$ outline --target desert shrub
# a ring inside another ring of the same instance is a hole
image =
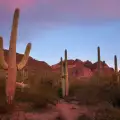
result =
[[[54,103],[58,98],[58,96],[57,89],[51,86],[53,85],[49,84],[48,84],[45,82],[41,84],[40,81],[35,82],[37,83],[34,82],[34,84],[30,85],[30,88],[25,90],[24,90],[22,93],[20,89],[17,89],[16,95],[16,99],[17,101],[28,102],[26,101],[34,103],[34,108],[39,108],[46,107],[48,103],[52,104],[56,104]]]
[[[69,90],[70,94],[70,95],[74,95],[74,93],[78,90],[83,86],[84,86],[79,80],[74,80],[76,81],[72,81],[70,84]]]
[[[111,82],[113,78],[107,77],[101,77],[98,82],[98,78],[97,77],[93,77],[95,78],[90,79],[88,83],[80,83],[80,81],[76,81],[72,83],[71,82],[70,89],[70,97],[73,96],[75,96],[78,101],[79,99],[79,103],[82,104],[97,104],[103,102],[107,102],[113,105],[114,106],[120,106],[120,85],[118,84],[112,84],[112,82]]]
[[[112,108],[108,107],[110,108],[99,108],[95,113],[94,120],[120,120],[120,111],[118,109]]]
[[[34,104],[34,108],[35,108],[39,107],[37,108],[45,107],[48,103],[55,104],[54,102],[58,99],[58,86],[60,86],[55,83],[57,83],[59,79],[57,78],[59,78],[57,74],[55,74],[50,71],[41,71],[41,73],[35,73],[34,77],[31,73],[28,77],[29,80],[26,82],[25,80],[24,82],[30,85],[30,88],[28,88],[24,89],[23,93],[20,88],[17,88],[16,90],[15,97],[15,101],[18,102],[32,102]],[[0,110],[2,107],[2,111],[4,107],[5,109],[6,103],[6,98],[5,89],[5,85],[6,79],[5,81],[5,76],[1,75],[0,82]],[[17,81],[21,81],[21,76],[20,78],[18,74],[17,79]]]
[[[58,94],[59,98],[60,98],[64,97],[62,95],[62,88],[60,86],[58,89]]]
[[[6,102],[7,104],[6,99],[5,86],[5,82],[6,82],[4,78],[0,79],[0,115],[2,113],[6,113],[7,111],[7,105]]]
[[[82,115],[80,115],[77,120],[92,120],[92,119],[84,114]]]
[[[57,94],[57,90],[53,88],[49,85],[41,84],[43,85],[40,85],[38,89],[34,90],[34,93],[33,90],[30,92],[31,97],[30,98],[31,101],[35,103],[35,107],[43,107],[47,105],[48,103],[53,104],[55,104],[55,102],[58,98]]]

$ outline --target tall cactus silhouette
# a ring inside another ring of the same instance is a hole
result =
[[[100,60],[101,62],[100,57],[100,47],[98,45],[97,49],[98,55],[98,75],[100,75]]]
[[[118,71],[117,58],[116,54],[114,57],[114,68],[116,79],[117,82],[119,82],[119,78]]]
[[[115,69],[114,67],[116,74],[118,71],[117,60],[117,56],[115,54],[114,59],[114,63]]]
[[[67,58],[67,51],[65,48],[65,56],[64,54],[65,58],[64,62],[63,62],[61,57],[61,75],[62,89],[63,97],[66,96],[68,96],[69,92],[69,84],[68,75],[68,71]]]
[[[64,70],[64,66],[63,61],[61,56],[61,81],[62,93],[62,97],[66,96],[65,95],[65,83]]]
[[[11,104],[14,98],[16,86],[16,80],[17,70],[19,70],[23,68],[26,64],[28,59],[31,47],[31,43],[28,43],[23,57],[20,63],[18,64],[16,64],[16,47],[17,35],[18,23],[20,10],[17,8],[16,8],[14,13],[12,27],[10,39],[9,52],[8,59],[8,63],[5,61],[4,56],[3,43],[3,39],[4,38],[0,37],[0,65],[1,65],[3,69],[8,70],[8,79],[6,81],[6,95],[8,104]]]
[[[65,71],[65,78],[66,86],[66,90],[65,91],[67,97],[69,93],[69,86],[68,75],[68,71],[67,58],[67,50],[65,50],[65,69],[64,67]]]

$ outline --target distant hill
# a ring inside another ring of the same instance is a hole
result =
[[[47,62],[35,60],[34,58],[30,57],[29,57],[27,65],[26,64],[25,69],[28,69],[29,73],[29,75],[32,79],[31,75],[32,77],[32,75],[39,78],[40,80],[43,77],[50,77],[52,79],[58,79],[56,80],[60,79],[60,62],[51,66],[46,63]],[[67,61],[68,63],[68,67],[69,77],[73,77],[77,78],[86,77],[88,78],[95,74],[97,71],[97,64],[98,64],[97,62],[93,63],[91,61],[87,60],[88,61],[83,61],[78,59],[72,60],[74,59],[71,59]],[[112,75],[112,74],[114,70],[114,69],[110,67],[105,63],[104,64],[101,60],[101,71],[103,71],[105,75]],[[17,53],[17,63],[22,60],[23,54],[21,54]],[[8,50],[4,50],[5,59],[7,62],[8,58]],[[2,76],[3,73],[1,72],[3,71],[2,68],[0,71]]]
[[[51,67],[52,66],[49,66],[46,62],[42,61],[35,60],[34,58],[30,57],[29,57],[27,65],[28,66],[32,69],[35,69],[40,71],[43,70],[50,70],[48,71],[52,70]],[[23,54],[16,53],[18,54],[16,54],[17,58],[17,62],[18,64],[21,60],[23,56]],[[4,50],[5,60],[8,61],[8,50]]]
[[[74,76],[78,78],[84,77],[88,77],[88,78],[95,74],[97,72],[97,68],[98,62],[92,63],[92,62],[88,60],[86,61],[82,61],[78,59],[74,60],[68,60],[67,63],[68,61],[68,66],[69,76]],[[108,76],[112,75],[112,74],[114,70],[114,69],[110,67],[105,63],[101,61],[100,63],[101,65],[101,70],[104,74]],[[59,63],[52,65],[51,68],[52,68],[54,72],[60,72],[60,61]]]
[[[60,77],[59,73],[54,73],[52,70],[51,66],[49,66],[46,62],[42,61],[35,60],[35,59],[29,56],[29,58],[27,64],[24,68],[25,69],[27,69],[29,73],[29,80],[33,82],[33,83],[37,81],[35,80],[40,81],[42,81],[44,78],[44,80],[48,80],[49,79],[55,81],[59,81],[57,80],[61,78]],[[19,60],[20,62],[23,56],[23,54],[16,53],[17,58],[16,60],[18,64],[19,62]],[[4,50],[4,53],[5,59],[8,63],[8,50]],[[3,69],[0,69],[0,79],[2,76],[2,78],[4,77],[5,79],[5,73]]]

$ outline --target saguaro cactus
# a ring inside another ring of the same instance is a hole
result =
[[[16,78],[17,70],[19,70],[23,68],[26,64],[28,59],[31,47],[31,43],[28,43],[26,49],[26,50],[23,57],[21,62],[18,64],[16,64],[16,49],[17,33],[18,26],[19,14],[20,10],[17,8],[14,13],[12,27],[10,39],[9,52],[8,59],[8,63],[5,61],[4,56],[3,43],[3,39],[4,38],[0,37],[0,65],[1,65],[3,69],[8,70],[8,79],[6,81],[6,94],[7,100],[9,104],[12,103],[13,99],[14,99],[16,84]]]
[[[65,78],[66,86],[66,90],[65,91],[67,97],[69,93],[69,86],[68,75],[68,71],[67,58],[67,50],[65,50]]]
[[[115,54],[114,59],[114,64],[115,68],[113,69],[115,69],[115,73],[119,72],[118,71],[117,60],[117,56]]]
[[[114,65],[115,67],[114,68],[116,79],[117,82],[119,82],[119,78],[118,71],[117,58],[116,54],[114,57]]]
[[[68,71],[67,58],[67,50],[65,50],[65,59],[63,63],[62,58],[61,59],[61,77],[62,87],[63,97],[66,96],[68,96],[69,92],[69,84],[68,75]]]
[[[97,49],[98,55],[98,73],[100,76],[100,49],[99,45]]]
[[[64,70],[64,66],[63,61],[61,56],[61,79],[62,91],[62,95],[64,98],[65,94],[65,83]]]

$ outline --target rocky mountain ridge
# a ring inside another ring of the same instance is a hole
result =
[[[68,62],[68,69],[69,75],[70,75],[74,76],[78,78],[83,77],[90,77],[97,72],[97,68],[98,62],[92,63],[92,62],[88,60],[86,61],[82,61],[78,59],[74,60],[70,60],[66,61]],[[113,73],[114,69],[110,67],[103,61],[102,60],[100,64],[101,66],[101,70],[104,74],[109,76],[110,75]],[[56,64],[51,66],[54,72],[60,72],[60,62]]]
[[[86,61],[82,61],[78,59],[72,60],[74,59],[71,59],[67,61],[68,63],[68,70],[69,76],[73,76],[77,78],[84,77],[90,77],[94,74],[96,73],[97,69],[97,62],[93,63],[92,62],[88,60]],[[28,70],[28,71],[32,73],[34,72],[38,72],[39,74],[43,72],[44,71],[48,71],[54,73],[52,72],[59,73],[60,73],[60,62],[51,66],[46,63],[47,62],[35,60],[34,58],[30,57],[29,57],[27,65],[25,66]],[[101,61],[101,70],[105,73],[103,74],[110,75],[113,73],[114,69],[108,66],[105,62]],[[21,54],[17,53],[17,62],[19,62],[22,58],[23,54]],[[4,50],[5,59],[7,62],[8,58],[8,50]]]

